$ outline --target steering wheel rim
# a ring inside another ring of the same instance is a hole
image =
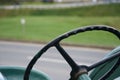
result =
[[[73,35],[84,32],[89,31],[96,30],[100,30],[107,31],[112,33],[118,37],[120,40],[120,32],[114,28],[109,26],[101,25],[95,25],[93,26],[84,26],[86,27],[76,29],[68,32],[58,37],[50,42],[39,51],[33,58],[28,65],[25,72],[24,76],[24,80],[29,80],[29,76],[32,69],[34,65],[37,61],[42,55],[44,53],[50,48],[54,46],[55,48],[56,46],[56,48],[61,54],[70,66],[72,69],[73,74],[74,72],[78,72],[81,66],[82,69],[84,67],[86,69],[88,69],[88,67],[86,66],[82,66],[77,65],[74,61],[68,54],[60,45],[60,43],[59,45],[60,41]]]

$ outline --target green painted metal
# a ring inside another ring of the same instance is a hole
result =
[[[95,69],[91,72],[90,76],[92,80],[99,80],[100,78],[101,77],[106,74],[106,72],[110,71],[118,61],[119,57],[117,58],[114,59],[114,60],[104,63],[106,64],[101,65]],[[106,79],[104,80],[113,80],[118,77],[120,76],[120,65],[118,65],[118,66],[110,76]],[[105,56],[105,58],[106,58],[112,55],[112,54],[116,54],[116,53],[120,52],[120,46],[118,47]]]
[[[120,80],[120,77],[117,78],[113,80]]]
[[[87,75],[89,74],[81,74],[83,75],[79,76],[78,80],[91,80],[89,76]]]
[[[23,80],[23,76],[25,71],[25,68],[21,67],[14,67],[2,66],[4,67],[0,67],[0,71],[2,74],[5,80]],[[34,70],[32,70],[30,76],[30,80],[51,80],[48,76],[47,74],[46,76],[46,74],[42,72],[38,72]]]

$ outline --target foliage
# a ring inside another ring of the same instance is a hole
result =
[[[2,5],[7,4],[19,4],[20,1],[18,0],[0,0],[0,4]]]
[[[17,16],[21,15],[23,16],[27,15],[38,16],[47,16],[45,15],[52,16],[79,16],[81,17],[86,16],[84,17],[91,16],[120,16],[119,11],[120,13],[120,3],[115,3],[117,4],[111,4],[101,5],[87,6],[81,7],[71,8],[55,9],[48,9],[44,10],[40,9],[23,9],[7,10],[0,10],[0,16]]]
[[[67,16],[120,16],[119,12],[120,10],[120,3],[116,4],[112,4],[102,5],[88,6],[81,7],[71,8],[58,9],[54,9],[42,10],[34,10],[30,13],[33,15],[52,15]]]

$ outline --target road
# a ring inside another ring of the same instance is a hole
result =
[[[17,66],[26,67],[27,65],[35,54],[45,45],[29,43],[16,42],[0,41],[0,65],[3,66]],[[46,73],[54,80],[68,80],[70,76],[69,75],[71,68],[69,66],[62,57],[57,51],[55,48],[51,48],[39,59],[34,67],[34,69],[39,70],[40,72],[40,70]],[[95,49],[86,48],[76,47],[68,47],[64,46],[65,49],[74,60],[79,64],[89,65],[98,61],[103,58],[104,55],[109,52],[109,50]]]
[[[37,5],[23,5],[25,4],[21,5],[0,5],[0,9],[11,9],[9,10],[15,9],[19,9],[23,8],[30,9],[50,9],[63,8],[69,8],[74,7],[87,6],[96,5],[103,4],[116,3],[120,3],[120,1],[112,1],[114,2],[104,1],[96,2],[92,1],[94,2],[85,2],[71,3],[63,3],[51,4]]]

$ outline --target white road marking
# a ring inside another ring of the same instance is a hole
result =
[[[64,60],[57,59],[47,58],[40,58],[39,61],[42,61],[55,63],[67,64],[68,63]],[[87,63],[83,62],[85,63],[81,62],[77,62],[75,63],[82,64],[90,65],[90,63]],[[30,60],[34,57],[31,56],[28,56],[27,59]]]

